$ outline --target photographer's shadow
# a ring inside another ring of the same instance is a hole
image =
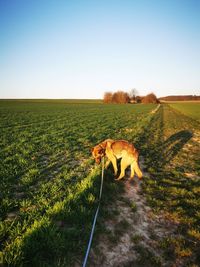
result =
[[[162,156],[163,160],[163,165],[170,163],[170,162],[179,152],[184,146],[193,136],[192,132],[191,132],[187,130],[182,130],[172,135],[165,141],[164,142],[161,151]]]

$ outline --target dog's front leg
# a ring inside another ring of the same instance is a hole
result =
[[[111,157],[109,157],[109,159],[112,163],[114,170],[114,175],[116,176],[118,171],[117,164],[117,159],[113,156]]]
[[[108,159],[105,165],[105,169],[107,169],[111,161]]]

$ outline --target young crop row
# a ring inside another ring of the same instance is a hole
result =
[[[144,178],[143,189],[149,204],[153,208],[155,212],[161,213],[170,227],[171,235],[166,234],[164,238],[157,243],[158,247],[163,249],[165,262],[170,266],[174,265],[179,266],[200,266],[200,171],[200,126],[199,122],[170,107],[169,105],[163,105],[155,115],[148,126],[148,130],[143,132],[138,143],[145,160],[147,171],[151,176]],[[194,109],[189,111],[193,113]],[[187,105],[186,110],[190,107]]]
[[[152,105],[112,105],[77,103],[37,103],[15,102],[11,101],[0,105],[1,126],[0,157],[1,164],[0,169],[0,196],[1,200],[0,213],[0,255],[4,264],[12,266],[57,266],[70,265],[77,257],[82,258],[89,235],[92,220],[97,201],[96,197],[99,189],[99,167],[94,167],[94,162],[91,158],[90,148],[99,142],[107,138],[126,139],[137,144],[141,141],[140,136],[145,126],[153,116],[150,112],[156,106]],[[119,186],[112,181],[106,181],[106,193],[103,200],[105,202],[115,193],[119,190]]]

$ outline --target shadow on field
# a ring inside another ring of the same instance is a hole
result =
[[[184,146],[193,136],[192,132],[188,130],[184,129],[177,132],[173,134],[165,140],[165,134],[166,126],[164,120],[165,113],[163,105],[158,112],[153,116],[149,124],[144,128],[142,133],[137,141],[137,147],[141,150],[141,154],[144,156],[145,160],[149,166],[158,169],[158,168],[162,169],[173,160],[173,159],[181,150]]]
[[[164,164],[168,164],[178,153],[188,141],[192,138],[193,134],[190,131],[186,130],[182,130],[172,135],[164,142],[163,147]]]
[[[99,171],[82,179],[74,190],[66,189],[65,194],[61,195],[60,200],[55,202],[51,207],[48,207],[48,214],[45,209],[47,200],[44,199],[44,208],[41,212],[41,216],[34,218],[25,214],[30,227],[22,237],[14,243],[7,253],[7,259],[6,263],[11,266],[58,266],[72,266],[73,261],[80,265],[82,264],[79,261],[83,258],[87,245],[94,215],[97,206],[100,184],[100,168]],[[163,170],[165,166],[176,156],[183,147],[192,137],[192,133],[187,130],[181,130],[173,134],[166,140],[164,140],[164,112],[162,106],[159,111],[154,115],[149,123],[144,128],[136,141],[136,146],[144,157],[149,167],[154,167],[156,171],[160,168]],[[104,207],[113,200],[119,194],[122,189],[119,184],[109,178],[114,175],[111,169],[111,175],[107,169],[105,175],[105,181],[103,191],[102,208],[100,212],[102,218],[111,215],[111,210],[107,215]],[[46,174],[54,168],[60,168],[59,162],[55,157],[55,165],[46,170]],[[95,233],[99,234],[101,225],[98,220]],[[56,182],[60,182],[61,187],[66,185],[61,178]],[[69,177],[68,181],[75,178]],[[56,190],[55,194],[60,194]]]
[[[195,266],[200,266],[199,237],[195,233],[199,233],[199,199],[198,192],[200,184],[199,178],[196,173],[199,169],[199,165],[196,159],[199,158],[199,147],[191,143],[191,148],[188,143],[193,136],[192,131],[196,129],[194,123],[189,119],[180,113],[176,112],[167,105],[162,105],[160,109],[146,126],[142,134],[139,138],[137,146],[141,149],[141,154],[143,155],[149,176],[145,177],[142,187],[148,204],[157,212],[162,211],[161,216],[164,215],[163,223],[167,225],[173,229],[169,235],[168,231],[162,240],[165,245],[161,248],[166,256],[166,261],[171,266],[181,259],[183,266],[187,266],[189,262]],[[178,249],[187,251],[193,252],[188,256],[179,253]],[[186,172],[195,175],[190,177],[186,176]],[[194,233],[192,236],[190,232]]]

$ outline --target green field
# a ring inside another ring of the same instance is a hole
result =
[[[173,105],[173,109],[168,105],[164,104],[152,120],[148,132],[144,133],[143,137],[148,147],[141,149],[148,167],[148,172],[151,176],[144,181],[143,188],[148,202],[155,212],[162,213],[165,218],[169,223],[169,228],[175,229],[171,235],[166,234],[166,237],[158,242],[158,246],[163,249],[163,256],[166,261],[170,258],[171,262],[167,266],[195,266],[200,266],[200,172],[200,125],[198,121],[193,119],[196,115],[196,106],[190,105],[191,109],[189,111],[189,105],[181,103]],[[191,113],[191,118],[176,110],[176,107],[181,107],[181,111],[187,114]]]
[[[199,160],[200,150],[200,126],[197,115],[196,107],[186,104],[162,105],[156,113],[151,112],[157,106],[140,104],[130,105],[106,105],[99,102],[58,101],[23,101],[0,101],[1,132],[0,151],[0,220],[0,257],[5,266],[72,266],[76,261],[80,263],[83,259],[97,202],[100,179],[100,166],[96,166],[91,156],[90,149],[99,142],[107,138],[120,139],[125,139],[135,144],[145,161],[145,170],[150,175],[143,179],[142,187],[145,198],[155,214],[162,212],[164,218],[169,222],[177,225],[173,234],[160,240],[155,239],[156,244],[162,251],[162,261],[170,262],[169,267],[178,262],[184,263],[180,266],[200,266],[200,164]],[[123,182],[116,183],[113,176],[112,167],[105,171],[105,183],[100,218],[105,219],[110,216],[106,208],[107,204],[118,196],[123,188]],[[98,222],[95,234],[96,239],[104,229]],[[137,266],[146,266],[141,261]]]
[[[169,104],[174,108],[178,110],[184,114],[188,116],[190,116],[195,119],[200,120],[200,102],[194,103],[195,102],[191,103],[187,103],[183,102],[185,103],[175,103],[171,104],[173,103]]]
[[[0,247],[3,260],[6,264],[14,265],[57,266],[64,264],[69,264],[77,257],[83,258],[88,238],[99,188],[99,168],[96,168],[91,157],[90,148],[106,138],[125,138],[131,141],[137,140],[137,132],[141,130],[144,121],[149,121],[148,113],[156,106],[152,105],[131,105],[105,105],[97,103],[91,103],[68,101],[17,101],[2,101],[0,105],[1,129],[0,157],[1,161],[0,169],[1,181],[0,185],[1,201]],[[115,191],[118,190],[116,183],[112,182],[108,187]]]

